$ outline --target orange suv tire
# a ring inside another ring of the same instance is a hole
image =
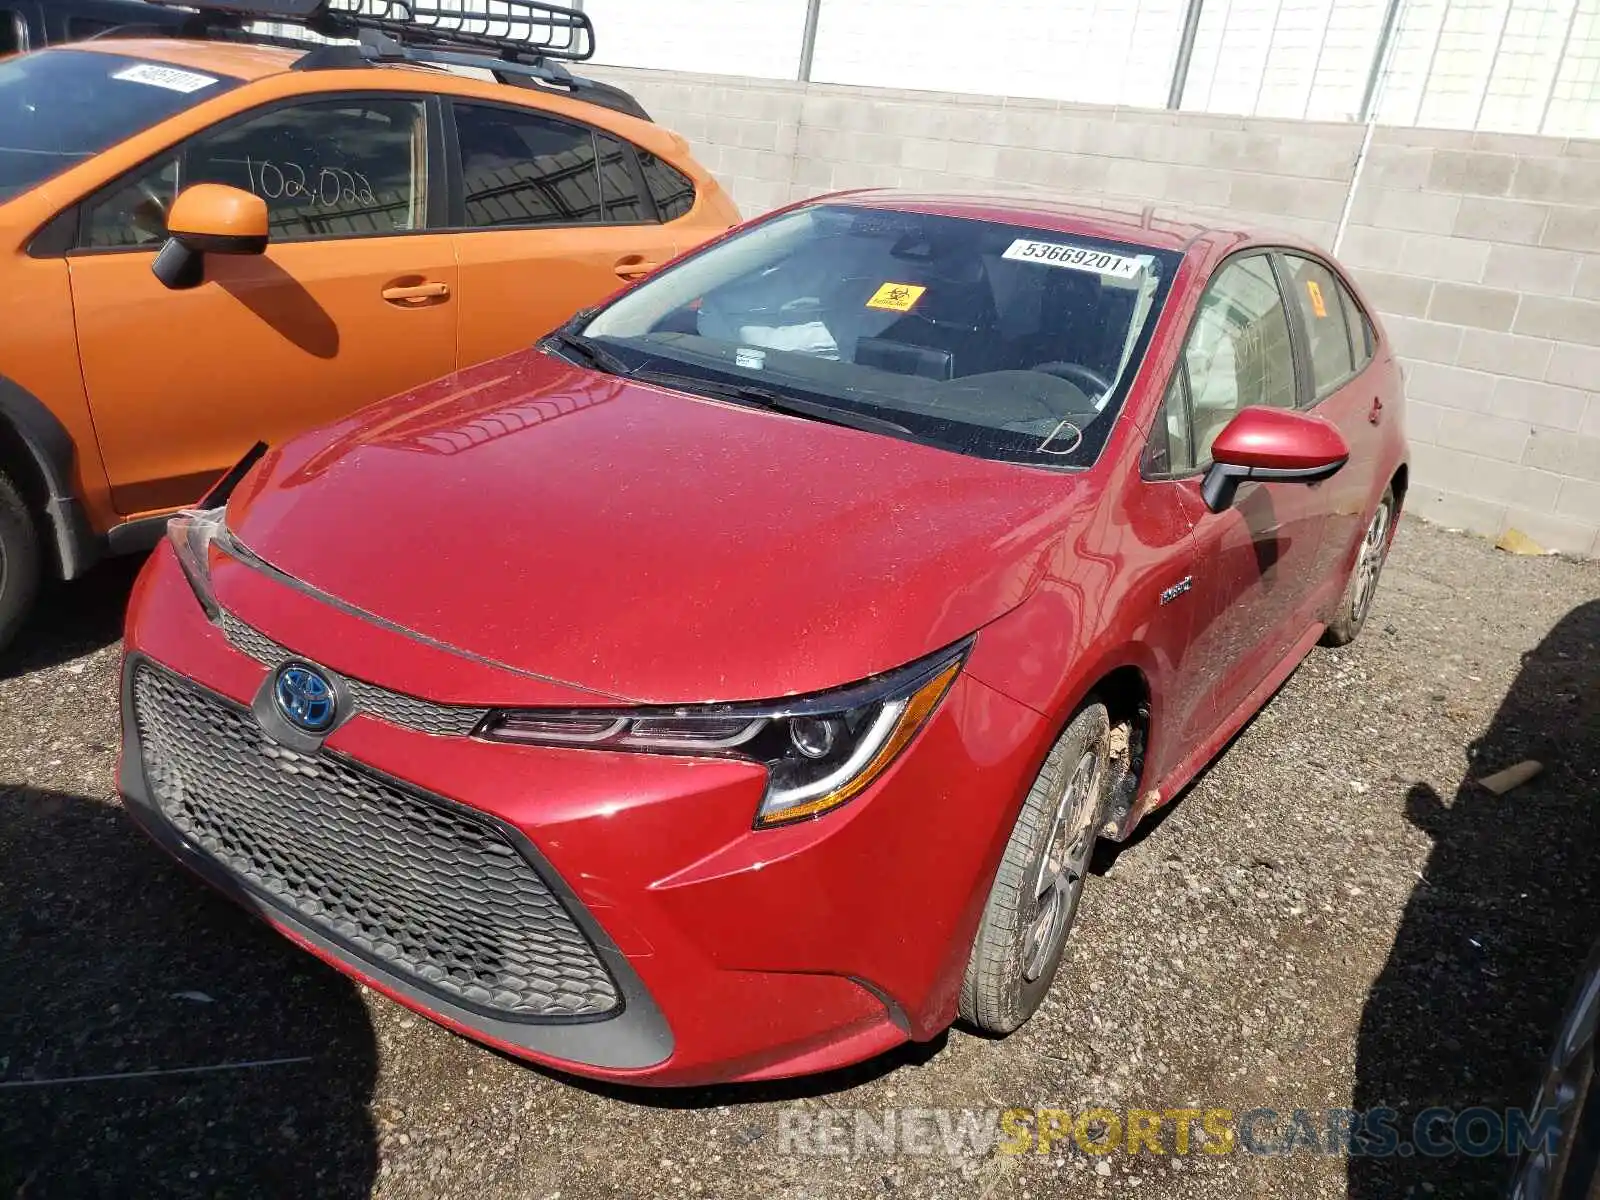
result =
[[[40,559],[37,531],[28,509],[15,485],[4,473],[0,473],[0,652],[5,649],[20,629],[32,605],[40,581]]]

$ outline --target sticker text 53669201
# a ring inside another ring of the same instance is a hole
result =
[[[1024,239],[1016,239],[1001,256],[1005,259],[1085,271],[1120,279],[1130,279],[1139,273],[1146,260],[1141,257],[1129,257],[1081,246]]]
[[[114,73],[112,77],[118,80],[133,82],[186,94],[200,90],[218,82],[215,77],[168,66],[149,63],[137,63]]]

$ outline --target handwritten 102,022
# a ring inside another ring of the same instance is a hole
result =
[[[268,200],[284,200],[293,203],[331,207],[343,204],[373,205],[378,202],[370,181],[360,172],[334,167],[307,167],[291,161],[256,160],[246,157],[246,164],[251,190]]]

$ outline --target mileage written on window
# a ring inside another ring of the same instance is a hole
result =
[[[265,199],[333,206],[342,203],[376,204],[377,198],[371,183],[363,173],[341,167],[313,164],[309,166],[289,160],[253,160],[246,155],[246,168],[252,190]]]

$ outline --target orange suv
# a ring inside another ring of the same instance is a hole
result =
[[[493,0],[494,18],[378,0],[253,0],[199,13],[177,37],[111,36],[0,60],[0,648],[16,634],[45,574],[74,579],[102,555],[152,546],[171,510],[194,502],[256,441],[271,443],[424,381],[529,344],[572,314],[737,222],[736,208],[679,136],[655,126],[627,93],[571,75],[560,63],[592,54],[593,30],[580,12],[525,0]],[[261,31],[260,20],[293,21],[333,42]]]

